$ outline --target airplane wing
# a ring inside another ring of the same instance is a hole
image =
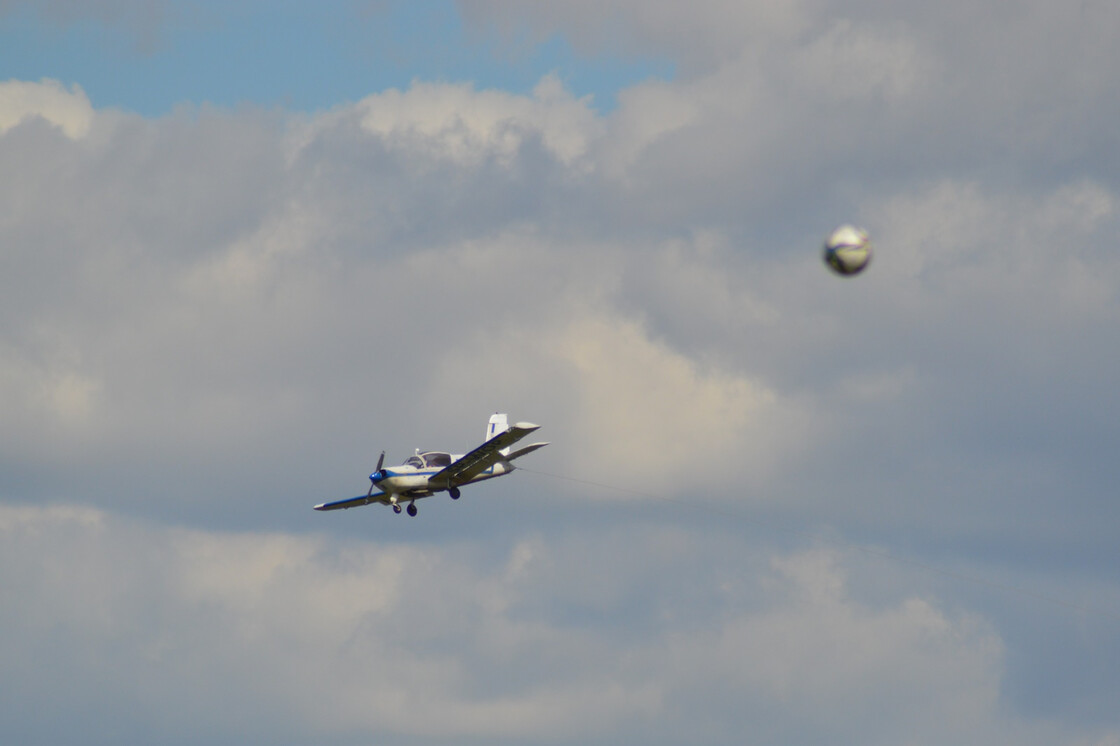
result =
[[[539,428],[536,424],[519,422],[509,428],[504,432],[492,438],[463,456],[429,478],[429,485],[441,489],[466,483],[499,461],[507,458],[501,451]]]
[[[317,505],[313,508],[318,511],[327,511],[341,509],[346,509],[366,505],[373,503],[380,503],[384,493],[382,492],[377,492],[367,496],[358,496],[351,498]]]

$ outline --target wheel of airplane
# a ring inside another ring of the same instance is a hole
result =
[[[401,513],[401,506],[398,504],[394,503],[392,506],[394,513],[399,514]]]
[[[452,499],[455,500],[459,499],[461,493],[458,487],[454,487],[449,488],[449,493]]]
[[[410,503],[407,508],[407,512],[409,516],[414,517],[416,516],[418,511],[414,503]]]

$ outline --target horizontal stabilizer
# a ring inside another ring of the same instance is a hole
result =
[[[541,442],[535,443],[523,447],[509,454],[506,458],[506,460],[511,461],[541,448],[549,444],[548,442]]]

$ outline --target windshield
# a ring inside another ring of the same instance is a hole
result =
[[[451,464],[451,455],[445,452],[430,452],[421,454],[427,467],[445,467]]]

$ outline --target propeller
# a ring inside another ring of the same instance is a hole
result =
[[[381,472],[385,457],[385,451],[383,450],[380,455],[374,472],[370,474],[370,479],[371,485],[366,497],[370,497],[378,481],[385,477]]]

